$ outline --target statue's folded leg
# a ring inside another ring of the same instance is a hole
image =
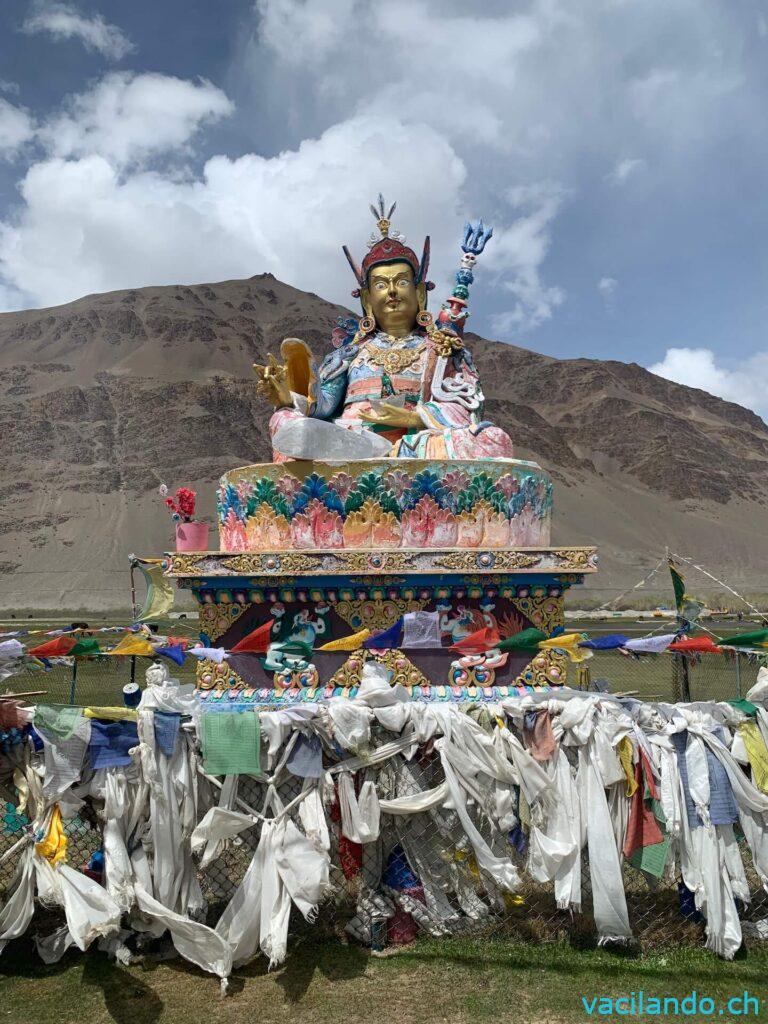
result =
[[[274,463],[282,463],[291,460],[292,456],[284,454],[277,450],[275,443],[275,437],[282,427],[298,418],[305,418],[303,414],[294,408],[285,407],[276,409],[270,418],[269,423],[269,431],[273,449],[272,455]]]
[[[360,460],[385,457],[389,454],[392,445],[389,441],[369,430],[364,429],[358,432],[327,421],[308,417],[295,409],[285,408],[276,411],[270,421],[270,432],[272,440],[274,462],[284,462],[290,459],[332,461]]]

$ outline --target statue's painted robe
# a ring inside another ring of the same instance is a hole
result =
[[[334,422],[340,427],[356,431],[373,430],[392,442],[391,457],[436,459],[509,458],[513,456],[512,441],[503,430],[482,419],[483,397],[477,372],[467,350],[461,347],[448,357],[441,357],[427,337],[419,332],[397,341],[380,332],[361,344],[348,342],[329,354],[318,369],[313,402],[295,395],[293,408],[278,409],[270,420],[270,432],[272,436],[288,421],[307,416]],[[374,411],[378,402],[395,404],[416,412],[424,427],[396,428],[368,423],[360,414]],[[275,451],[275,462],[285,458]]]

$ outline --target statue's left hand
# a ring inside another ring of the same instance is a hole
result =
[[[396,428],[410,428],[423,426],[423,421],[416,411],[406,409],[402,407],[385,402],[381,402],[372,412],[360,411],[360,417],[368,423]]]

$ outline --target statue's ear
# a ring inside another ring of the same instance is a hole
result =
[[[422,282],[416,285],[418,305],[420,311],[426,310],[427,304],[427,291],[425,282]]]
[[[360,291],[360,298],[363,309],[366,315],[373,316],[370,292],[368,288],[362,288]]]

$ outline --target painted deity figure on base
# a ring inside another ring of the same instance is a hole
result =
[[[333,335],[334,350],[316,368],[307,345],[298,339],[286,339],[281,346],[282,363],[270,355],[266,365],[255,365],[259,393],[276,406],[270,422],[274,461],[372,458],[467,459],[512,458],[512,441],[504,431],[482,418],[484,399],[477,372],[462,339],[475,262],[493,232],[482,223],[466,226],[454,291],[435,320],[427,310],[429,245],[427,237],[420,261],[401,235],[390,231],[394,204],[386,214],[382,196],[372,208],[380,235],[373,236],[361,265],[343,248],[359,285],[352,294],[361,300],[363,315],[360,320],[342,320]]]

